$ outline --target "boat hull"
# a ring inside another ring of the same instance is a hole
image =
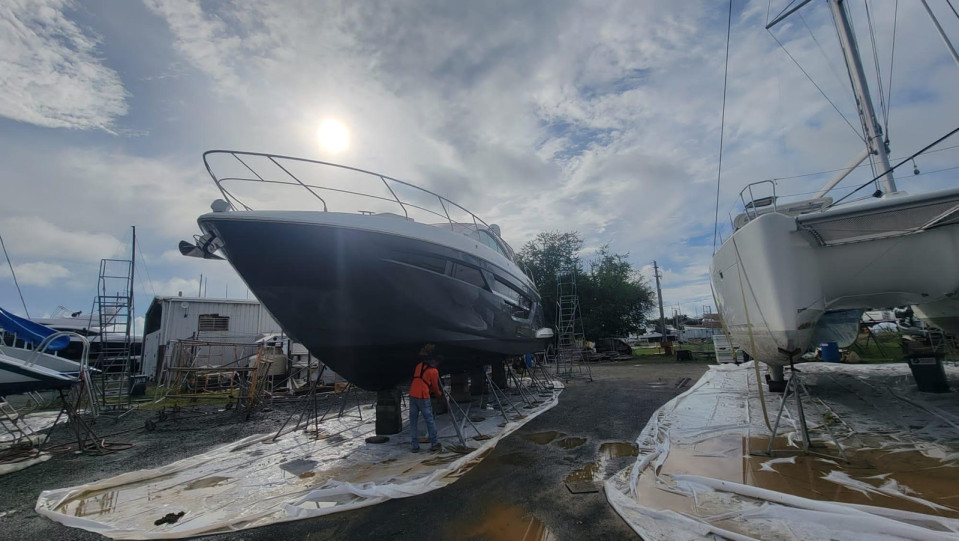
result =
[[[455,246],[461,235],[392,217],[405,233],[390,234],[390,218],[367,217],[370,228],[356,227],[358,218],[351,214],[349,227],[340,224],[297,221],[294,214],[269,217],[253,213],[229,212],[204,215],[199,218],[200,227],[221,241],[226,257],[258,299],[290,335],[347,380],[365,389],[388,389],[409,380],[423,344],[434,343],[443,359],[443,372],[474,369],[499,358],[542,350],[542,342],[534,336],[543,323],[538,294],[516,272]],[[516,317],[517,307],[491,290],[494,280],[508,283],[533,301],[528,317]],[[444,243],[443,234],[452,236]]]
[[[735,343],[753,357],[774,366],[782,366],[814,347],[815,328],[823,314],[847,310],[884,308],[908,305],[927,307],[933,323],[954,323],[959,315],[959,303],[951,300],[959,290],[959,277],[953,271],[959,264],[959,225],[946,225],[905,235],[886,237],[821,247],[810,234],[800,229],[794,217],[771,213],[754,219],[735,232],[720,248],[714,256],[710,271],[718,308]]]
[[[0,353],[0,396],[13,395],[42,390],[65,389],[76,383],[78,379],[73,375],[67,374],[39,363],[31,363],[12,356]],[[61,368],[75,368],[79,371],[79,365],[70,361],[62,361],[54,364]]]

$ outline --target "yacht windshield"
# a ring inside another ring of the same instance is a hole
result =
[[[514,261],[514,253],[510,246],[501,238],[496,235],[485,226],[469,223],[442,223],[438,224],[432,224],[438,227],[447,228],[452,227],[453,231],[459,233],[476,240],[484,244],[505,257],[511,261]]]

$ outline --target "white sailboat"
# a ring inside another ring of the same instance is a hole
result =
[[[959,221],[959,187],[909,196],[897,189],[881,127],[873,106],[857,46],[843,0],[827,0],[835,21],[849,76],[858,104],[867,147],[842,173],[823,187],[812,199],[782,203],[777,197],[773,180],[750,184],[740,193],[745,210],[733,220],[734,233],[715,252],[710,268],[711,281],[719,310],[735,343],[750,356],[769,365],[770,388],[782,385],[784,368],[817,343],[817,338],[832,330],[855,338],[862,310],[908,305],[946,331],[959,332]],[[845,205],[827,194],[866,158],[871,160],[882,193],[868,201]],[[805,0],[771,23],[769,28],[807,4]],[[943,39],[958,62],[959,58],[943,33]]]

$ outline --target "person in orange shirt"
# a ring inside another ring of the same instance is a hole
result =
[[[442,392],[439,386],[439,375],[438,370],[439,358],[433,354],[433,344],[427,344],[421,351],[421,355],[426,358],[415,367],[409,395],[410,400],[409,411],[410,419],[411,451],[415,453],[420,451],[418,436],[418,423],[421,412],[427,424],[429,439],[431,444],[430,451],[438,451],[442,449],[437,438],[437,432],[430,399],[431,395],[437,397],[442,396]]]

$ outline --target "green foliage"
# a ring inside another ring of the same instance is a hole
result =
[[[517,255],[521,263],[526,265],[532,272],[542,299],[547,324],[555,327],[557,303],[557,277],[572,271],[576,272],[581,315],[587,340],[609,337],[622,337],[640,329],[644,322],[644,314],[653,307],[653,294],[650,288],[627,260],[627,255],[611,253],[608,244],[600,248],[593,259],[584,264],[578,254],[584,243],[577,232],[544,232],[525,245]]]
[[[568,272],[568,269],[575,269],[578,275],[582,273],[581,264],[577,253],[582,247],[583,241],[576,232],[567,233],[549,232],[542,232],[533,240],[526,243],[517,255],[518,260],[529,269],[535,281],[539,292],[542,298],[546,324],[555,328],[557,301],[557,275],[561,272]]]
[[[598,251],[595,259],[590,262],[588,270],[579,282],[579,290],[582,314],[586,336],[593,339],[608,337],[624,337],[640,329],[645,320],[645,315],[653,306],[653,295],[651,290],[626,259],[627,255],[611,253],[608,245],[604,245]]]

